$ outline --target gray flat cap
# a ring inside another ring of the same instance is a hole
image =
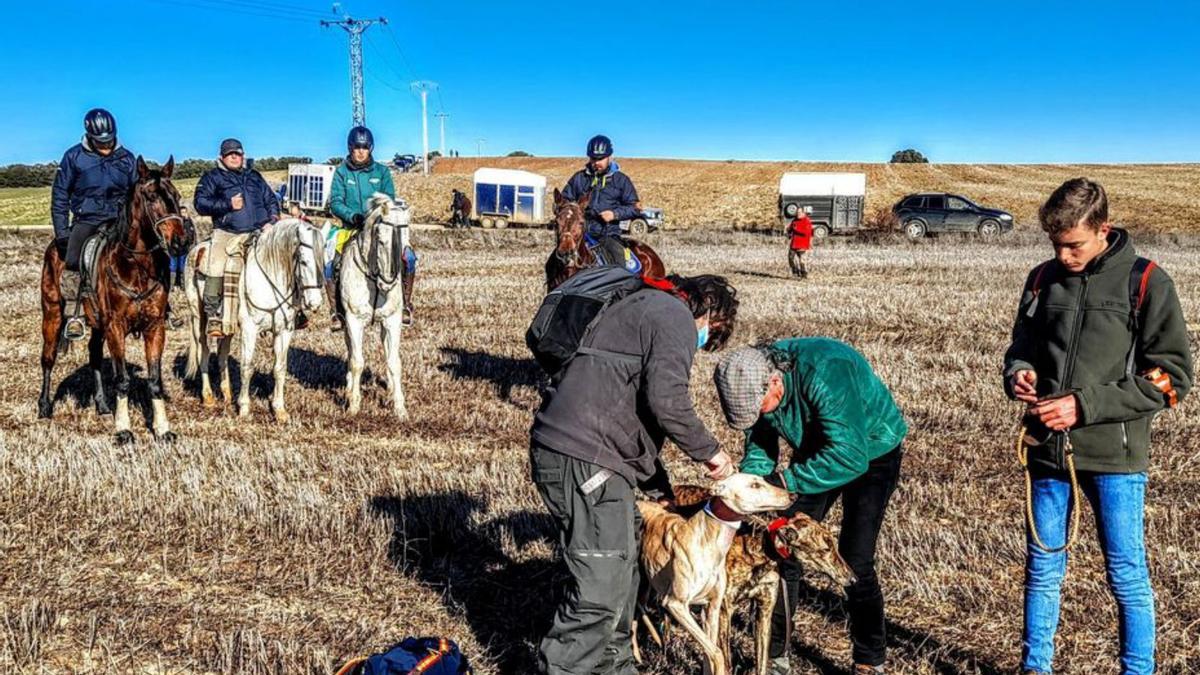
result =
[[[753,426],[758,420],[770,378],[777,369],[763,351],[754,347],[743,347],[727,355],[717,366],[714,373],[714,380],[722,408],[728,424],[735,429],[744,430]]]

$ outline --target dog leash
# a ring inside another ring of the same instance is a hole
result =
[[[1073,449],[1069,434],[1064,433],[1064,453],[1072,490],[1072,502],[1069,506],[1069,515],[1070,521],[1068,538],[1064,545],[1057,547],[1049,547],[1045,545],[1037,529],[1033,513],[1032,496],[1032,479],[1028,461],[1028,445],[1026,441],[1027,427],[1021,424],[1016,443],[1016,451],[1019,462],[1023,468],[1025,484],[1025,519],[1034,544],[1045,553],[1053,554],[1068,550],[1076,541],[1078,533],[1080,500],[1081,494],[1073,458]]]

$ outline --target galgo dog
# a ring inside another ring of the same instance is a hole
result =
[[[722,606],[719,645],[727,657],[731,656],[730,645],[732,615],[740,608],[753,602],[756,610],[753,633],[755,646],[755,674],[766,675],[768,668],[768,652],[771,635],[771,616],[774,610],[781,579],[777,570],[779,558],[791,558],[803,569],[824,574],[841,587],[851,585],[855,580],[851,569],[838,552],[837,537],[825,526],[804,514],[798,513],[788,518],[770,520],[762,516],[750,516],[730,547],[725,560],[727,583],[725,600]],[[675,509],[686,517],[702,507],[712,495],[710,489],[701,486],[683,485],[674,487]],[[646,619],[652,637],[656,637],[652,625]],[[774,558],[767,552],[772,547],[778,555]]]
[[[770,485],[762,477],[738,473],[716,483],[703,509],[686,518],[655,502],[640,501],[637,505],[645,522],[640,553],[641,567],[649,589],[656,593],[666,610],[700,646],[704,653],[706,674],[727,675],[726,660],[723,650],[718,646],[721,609],[725,599],[727,583],[726,559],[745,515],[783,509],[792,502],[786,490]],[[691,606],[703,606],[705,613],[703,630],[692,615]],[[635,650],[637,642],[635,621],[633,636]]]

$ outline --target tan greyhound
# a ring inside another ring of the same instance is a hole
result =
[[[640,556],[641,566],[649,587],[657,594],[666,610],[700,646],[705,656],[705,674],[727,675],[726,658],[719,644],[720,618],[727,585],[726,558],[745,515],[783,509],[790,505],[791,499],[786,490],[770,485],[762,477],[738,473],[716,483],[704,508],[687,519],[655,502],[637,502],[644,524]],[[705,609],[703,630],[690,611],[695,604]],[[636,646],[636,622],[633,640]]]

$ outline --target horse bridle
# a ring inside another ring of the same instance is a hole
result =
[[[297,246],[292,256],[292,279],[293,289],[290,295],[280,290],[276,285],[269,274],[264,275],[277,301],[276,307],[270,308],[260,307],[251,302],[248,293],[245,300],[255,309],[263,312],[272,314],[272,321],[274,312],[287,305],[289,308],[295,305],[295,297],[300,294],[302,305],[304,291],[324,288],[321,279],[323,275],[316,253],[317,249],[313,242],[307,241],[300,233],[300,228],[297,228]],[[302,274],[304,262],[300,251],[305,248],[313,251],[314,259],[318,264],[316,284],[309,284],[304,281]],[[253,247],[255,264],[266,272],[260,261],[257,244]],[[314,231],[314,237],[318,234]]]
[[[351,256],[356,266],[363,273],[364,277],[371,281],[378,287],[392,287],[401,276],[402,270],[398,267],[390,279],[374,273],[370,268],[370,263],[364,256],[366,255],[361,245],[355,247],[355,255]],[[380,217],[371,225],[372,229],[384,226],[395,229],[404,226],[391,223]],[[371,242],[373,247],[378,245],[378,233],[372,232]]]
[[[570,244],[569,249],[567,253],[562,253],[559,249],[558,242],[556,242],[555,256],[565,265],[577,267],[581,265],[579,253],[579,240],[574,233],[565,233],[560,231],[558,235],[560,240],[564,236],[569,238]],[[580,219],[583,220],[584,216],[580,208]],[[563,207],[564,209],[573,204],[573,203]],[[581,233],[578,237],[582,237],[582,228]],[[583,224],[581,222],[581,229]]]

